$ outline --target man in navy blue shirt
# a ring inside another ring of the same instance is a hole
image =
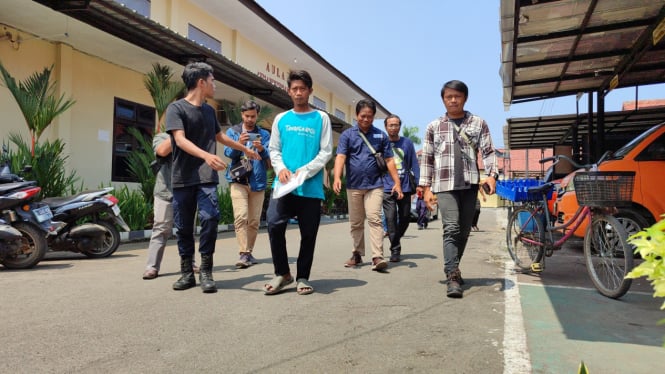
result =
[[[360,100],[356,106],[357,126],[345,130],[339,138],[335,163],[333,189],[335,193],[339,194],[342,187],[342,171],[346,166],[346,183],[351,233],[353,244],[352,257],[345,263],[345,267],[356,267],[362,265],[362,258],[365,254],[364,231],[364,220],[368,221],[372,254],[372,270],[379,271],[385,269],[388,265],[383,256],[383,231],[381,214],[384,185],[382,176],[383,172],[379,169],[374,153],[380,153],[385,158],[390,176],[394,184],[391,191],[399,200],[403,197],[401,185],[393,159],[393,154],[386,134],[373,126],[374,117],[376,113],[376,104],[369,100]]]
[[[391,114],[384,121],[385,128],[388,135],[390,148],[393,153],[393,160],[402,186],[403,198],[399,200],[393,192],[394,183],[391,176],[383,175],[384,192],[383,197],[383,209],[387,226],[388,237],[390,241],[390,262],[399,262],[401,253],[401,239],[409,226],[410,220],[411,197],[415,192],[410,185],[409,176],[412,172],[415,182],[419,177],[419,165],[413,142],[408,138],[400,136],[401,120],[397,115]]]

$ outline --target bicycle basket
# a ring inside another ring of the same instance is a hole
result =
[[[574,184],[577,198],[579,205],[584,205],[592,207],[606,207],[629,206],[632,200],[635,172],[623,171],[598,171],[596,172],[578,172],[574,178]]]

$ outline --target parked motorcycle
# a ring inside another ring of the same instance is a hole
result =
[[[131,231],[121,216],[117,198],[110,193],[115,188],[107,187],[102,189],[82,192],[73,196],[65,197],[47,198],[42,201],[49,206],[53,214],[53,220],[64,223],[64,227],[59,230],[57,235],[48,237],[48,245],[52,251],[67,251],[80,252],[91,258],[99,258],[108,257],[116,251],[120,243],[120,235],[117,225],[126,231]]]
[[[116,224],[127,231],[131,231],[121,216],[117,198],[110,194],[114,187],[108,187],[103,189],[83,192],[72,196],[47,198],[39,202],[44,220],[53,223],[49,231],[50,235],[46,239],[46,246],[54,251],[65,251],[80,252],[91,258],[100,258],[109,256],[116,251],[120,243],[120,235]],[[34,185],[35,182],[26,182],[21,178],[11,172],[6,147],[2,147],[5,157],[4,165],[0,166],[0,189],[13,187],[1,183],[9,183],[14,182]]]
[[[24,269],[33,267],[44,257],[48,247],[46,236],[57,233],[60,225],[51,221],[52,215],[49,207],[45,204],[33,201],[38,197],[41,187],[34,186],[34,182],[13,182],[15,183],[0,184],[0,230],[2,234],[2,240],[0,240],[0,261],[5,267],[13,269]],[[17,231],[21,237],[16,237]]]
[[[47,235],[56,235],[62,224],[51,221],[52,215],[50,208],[45,204],[37,201],[41,188],[37,186],[35,181],[26,181],[18,175],[11,173],[7,147],[3,145],[3,159],[0,165],[0,263],[10,269],[24,269],[33,267],[44,257],[47,250]],[[31,168],[27,165],[22,172],[28,172]]]
[[[20,269],[32,267],[40,261],[46,250],[46,245],[45,240],[41,241],[42,237],[41,233],[37,232],[31,227],[22,223],[17,223],[17,228],[7,224],[4,220],[0,219],[0,263],[6,267],[12,269]],[[41,251],[42,247],[45,250]]]
[[[22,237],[21,232],[15,229],[11,226],[7,224],[3,219],[0,219],[0,253],[11,251],[15,251],[19,249],[19,242]]]

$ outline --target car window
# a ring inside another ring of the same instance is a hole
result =
[[[641,141],[657,130],[657,129],[661,127],[657,125],[644,132],[635,138],[615,152],[613,153],[612,158],[622,158],[638,145]]]
[[[663,133],[648,146],[636,157],[636,161],[665,161],[665,133]]]

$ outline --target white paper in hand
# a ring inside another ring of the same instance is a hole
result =
[[[283,184],[277,179],[277,180],[273,189],[273,193],[272,195],[273,199],[277,199],[282,197],[286,195],[291,192],[304,183],[306,173],[302,172],[294,176],[293,173],[291,179],[287,183]]]

